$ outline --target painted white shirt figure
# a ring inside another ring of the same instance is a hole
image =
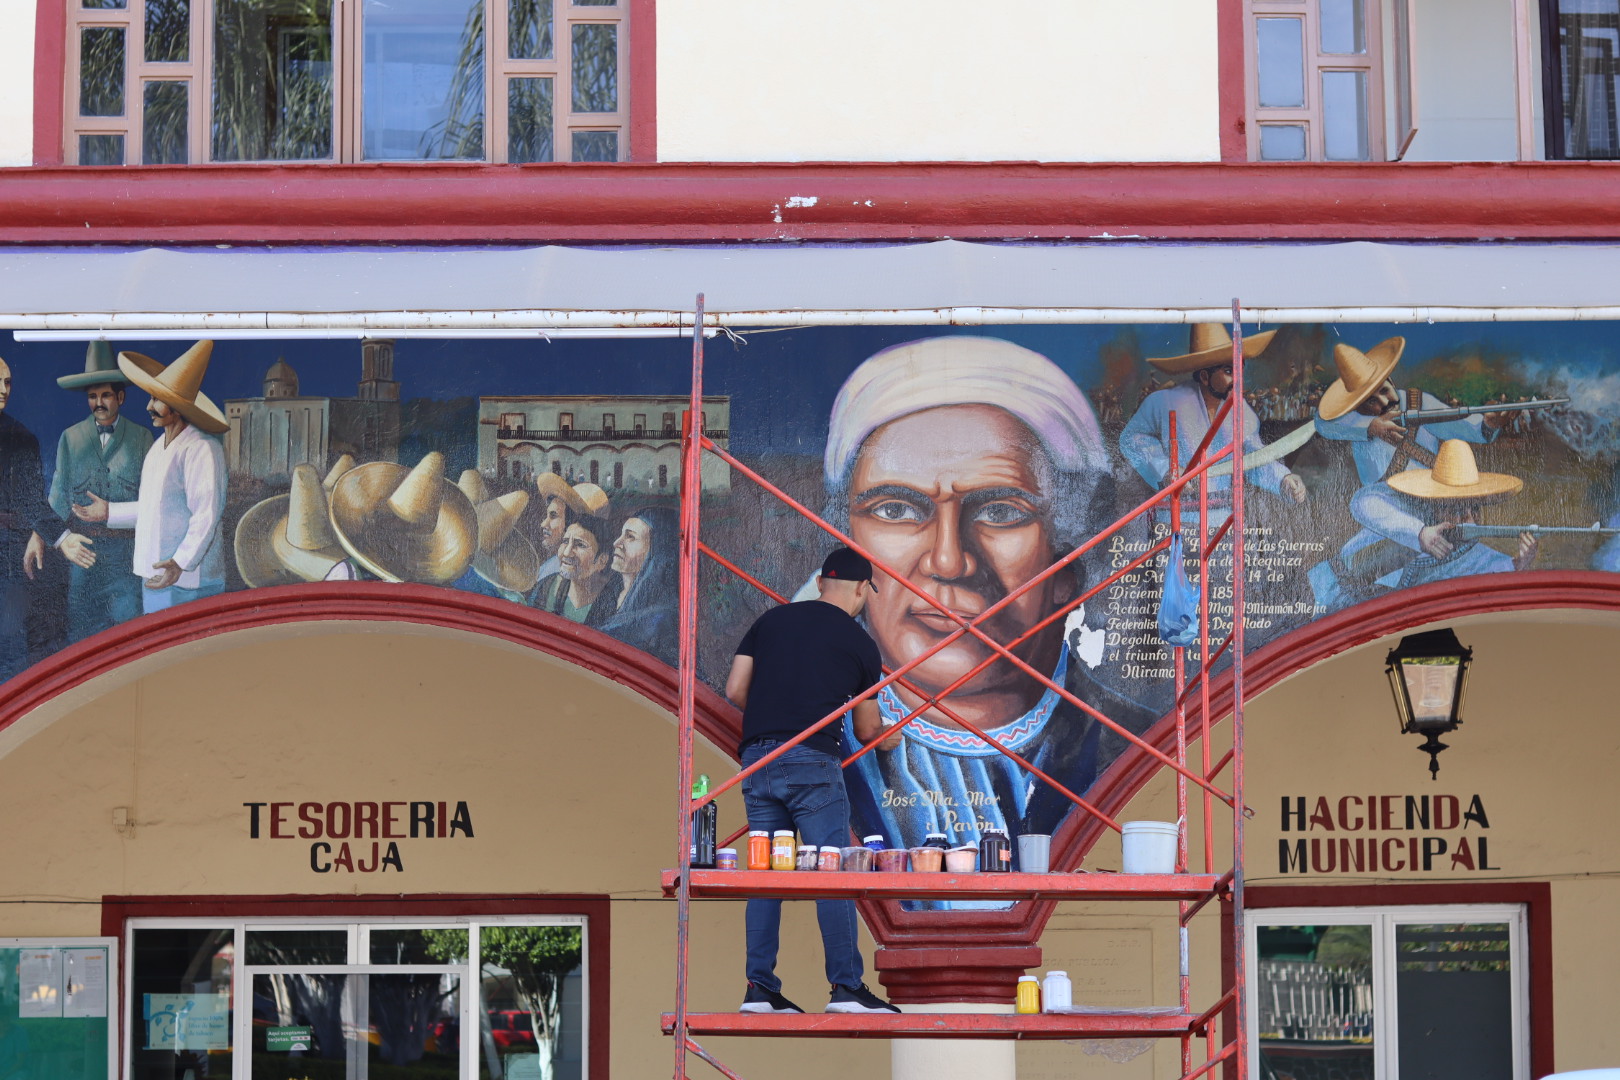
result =
[[[1153,392],[1147,397],[1120,434],[1119,445],[1122,456],[1151,487],[1156,489],[1166,484],[1169,471],[1169,417],[1174,413],[1177,423],[1178,466],[1184,470],[1198,444],[1208,430],[1211,418],[1198,385],[1191,381]],[[1287,468],[1277,461],[1249,470],[1250,481],[1272,494],[1280,494],[1283,480],[1289,475]],[[1263,446],[1259,433],[1259,420],[1251,406],[1242,402],[1245,413],[1244,450],[1249,453],[1258,452]],[[1234,419],[1229,415],[1222,429],[1211,441],[1210,452],[1230,444]],[[1210,479],[1210,491],[1229,491],[1230,476],[1219,476]]]
[[[155,565],[171,559],[182,569],[176,586],[187,590],[225,583],[222,531],[227,475],[222,442],[188,424],[171,443],[159,436],[144,459],[137,502],[109,503],[108,527],[135,529],[133,572],[144,579],[156,574]]]

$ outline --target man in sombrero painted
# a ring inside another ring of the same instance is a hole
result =
[[[1197,323],[1191,327],[1189,352],[1180,356],[1147,359],[1149,364],[1172,375],[1191,374],[1188,380],[1148,394],[1119,437],[1120,453],[1152,488],[1158,489],[1168,482],[1170,470],[1170,417],[1176,417],[1178,472],[1186,467],[1195,448],[1209,429],[1211,418],[1232,392],[1232,337],[1221,323]],[[1303,480],[1278,462],[1269,462],[1247,471],[1252,483],[1295,504],[1304,503],[1308,493]],[[1213,476],[1209,481],[1215,521],[1224,520],[1230,498],[1230,476]],[[1244,447],[1246,454],[1260,451],[1259,418],[1247,401],[1234,404],[1244,410]],[[1272,341],[1275,330],[1246,336],[1242,342],[1244,359],[1258,357]],[[1211,440],[1210,449],[1215,451],[1231,443],[1233,418],[1229,417],[1223,430]]]
[[[1538,554],[1538,541],[1532,533],[1519,533],[1516,553],[1510,557],[1476,540],[1464,540],[1452,532],[1460,524],[1478,524],[1482,506],[1509,499],[1523,488],[1523,480],[1507,474],[1479,472],[1469,442],[1448,439],[1437,451],[1433,467],[1405,470],[1385,481],[1364,487],[1350,502],[1351,514],[1368,529],[1405,550],[1405,563],[1376,581],[1380,587],[1403,588],[1466,576],[1529,569]]]
[[[88,505],[74,505],[71,512],[81,521],[134,530],[133,573],[143,579],[142,605],[148,613],[221,592],[225,586],[222,529],[227,480],[223,447],[218,437],[230,428],[224,414],[200,389],[214,343],[204,340],[194,345],[168,366],[138,353],[121,352],[117,360],[123,375],[152,398],[146,411],[163,436],[154,441],[143,463],[137,500],[108,503],[98,492],[87,491]]]

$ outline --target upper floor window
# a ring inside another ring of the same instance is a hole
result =
[[[1548,0],[1545,57],[1549,107],[1547,148],[1548,158],[1593,159],[1620,159],[1620,110],[1617,106],[1617,93],[1620,89],[1620,0]]]
[[[69,163],[96,165],[292,161],[324,162],[473,160],[502,162],[617,161],[627,156],[627,8],[628,0],[166,0],[69,0],[65,155]]]

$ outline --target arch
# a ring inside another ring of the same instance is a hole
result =
[[[7,682],[0,703],[0,734],[30,713],[78,687],[125,666],[181,646],[219,635],[306,622],[376,622],[428,626],[485,636],[550,655],[619,684],[673,715],[678,711],[678,674],[659,660],[598,631],[547,613],[498,599],[447,588],[377,582],[298,584],[229,592],[130,620],[45,658]],[[695,723],[697,733],[735,760],[741,728],[740,713],[701,681],[697,687]]]

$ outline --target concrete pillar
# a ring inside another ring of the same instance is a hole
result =
[[[891,1042],[891,1080],[1016,1080],[1016,1040],[896,1039]],[[916,1003],[903,1006],[908,1013],[979,1013],[1012,1014],[1013,1005],[972,1002]]]

